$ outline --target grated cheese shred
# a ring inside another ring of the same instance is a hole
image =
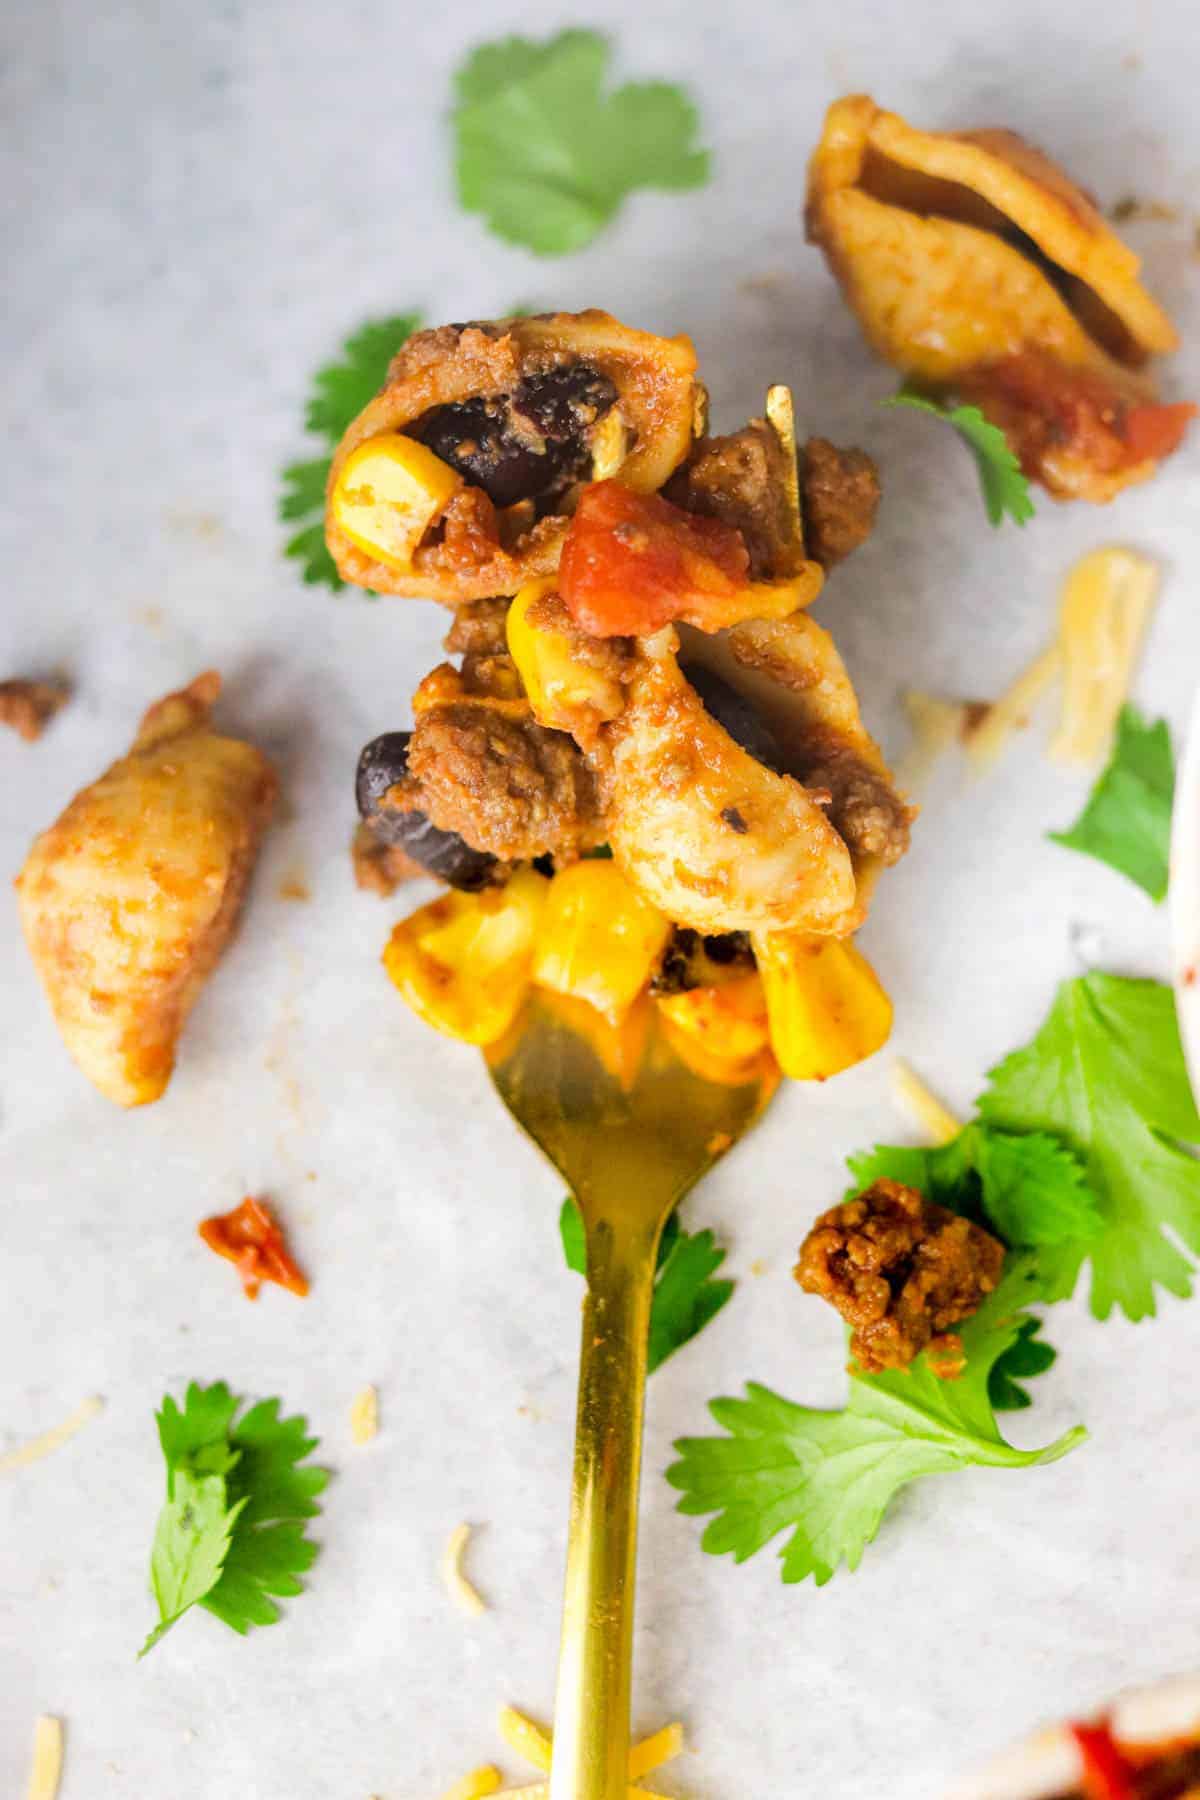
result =
[[[452,1531],[441,1560],[441,1574],[450,1597],[462,1612],[469,1616],[479,1616],[488,1610],[485,1601],[463,1572],[462,1561],[473,1527],[466,1523],[461,1523]]]
[[[950,1142],[962,1130],[962,1123],[935,1095],[911,1066],[905,1060],[897,1058],[892,1065],[892,1085],[895,1098],[927,1135],[935,1146]]]
[[[1026,726],[1033,708],[1058,675],[1062,666],[1064,652],[1057,641],[1044,651],[985,712],[979,724],[966,734],[967,755],[977,771],[990,767],[1000,755],[1015,731]]]
[[[1159,580],[1159,567],[1148,558],[1117,545],[1084,555],[1069,571],[1061,596],[1060,639],[1064,660],[1064,681],[1061,723],[1051,746],[1053,756],[1062,761],[1096,761],[1106,750],[1118,713],[1128,693],[1134,666],[1154,603]]]
[[[508,1747],[539,1770],[549,1772],[551,1767],[552,1737],[545,1729],[510,1705],[501,1709],[498,1722],[500,1733]]]
[[[375,1386],[367,1385],[361,1389],[352,1402],[350,1413],[350,1425],[352,1440],[357,1445],[363,1445],[374,1439],[378,1432],[378,1394]]]
[[[55,1453],[103,1409],[105,1403],[99,1396],[90,1396],[57,1426],[0,1456],[0,1474],[25,1467]]]
[[[446,1792],[442,1800],[481,1800],[498,1792],[501,1788],[502,1778],[498,1769],[491,1765],[483,1765],[470,1772]]]
[[[912,745],[895,768],[895,781],[902,791],[919,789],[927,780],[934,764],[945,751],[962,742],[967,734],[967,723],[970,710],[966,702],[950,700],[922,691],[909,689],[904,691],[902,698],[913,735]]]
[[[57,1717],[44,1715],[38,1718],[35,1725],[32,1769],[27,1794],[27,1800],[56,1800],[60,1786],[64,1755],[64,1738],[62,1722]]]

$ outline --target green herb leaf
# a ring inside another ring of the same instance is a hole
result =
[[[1028,1323],[1022,1306],[1039,1295],[1033,1256],[1014,1256],[1000,1285],[960,1330],[967,1364],[961,1378],[947,1382],[933,1375],[923,1354],[908,1370],[868,1376],[851,1373],[847,1406],[842,1411],[823,1411],[795,1404],[757,1384],[748,1384],[745,1397],[715,1400],[709,1410],[728,1436],[679,1440],[680,1460],[668,1470],[668,1479],[682,1494],[678,1510],[690,1515],[716,1514],[701,1540],[706,1551],[745,1560],[785,1529],[792,1532],[781,1553],[783,1582],[827,1582],[842,1563],[855,1570],[897,1492],[920,1477],[973,1466],[1020,1468],[1058,1460],[1087,1436],[1080,1426],[1040,1450],[1020,1451],[1000,1435],[989,1394],[991,1373]]]
[[[196,1474],[184,1466],[174,1469],[172,1493],[159,1515],[151,1555],[151,1586],[159,1613],[159,1622],[146,1638],[138,1657],[144,1656],[189,1607],[201,1601],[219,1579],[230,1545],[231,1535],[243,1502],[230,1506],[226,1481],[221,1474]]]
[[[1041,1319],[1030,1317],[1023,1323],[1017,1337],[1007,1350],[1002,1353],[992,1368],[988,1386],[989,1399],[995,1411],[1023,1410],[1031,1406],[1032,1400],[1026,1389],[1020,1386],[1018,1378],[1027,1379],[1046,1372],[1056,1360],[1057,1352],[1049,1345],[1036,1339],[1041,1327]]]
[[[627,195],[640,187],[681,190],[702,186],[709,174],[709,153],[694,147],[699,116],[682,88],[659,82],[630,83],[605,94],[611,52],[607,40],[595,31],[570,29],[544,41],[512,37],[476,48],[456,76],[454,122],[458,195],[465,210],[481,214],[496,236],[550,257],[581,249],[614,217]]]
[[[675,1212],[667,1220],[659,1244],[658,1265],[650,1319],[648,1367],[651,1374],[677,1350],[697,1335],[731,1299],[735,1284],[728,1280],[711,1279],[725,1259],[726,1252],[716,1246],[713,1232],[707,1229],[691,1235],[682,1229]],[[586,1276],[586,1241],[582,1217],[572,1196],[567,1195],[560,1212],[560,1231],[565,1261],[572,1271]]]
[[[1042,1246],[1038,1260],[1048,1300],[1071,1295],[1085,1262],[1091,1262],[1091,1311],[1104,1320],[1116,1306],[1134,1320],[1155,1314],[1157,1286],[1185,1298],[1192,1290],[1192,1262],[1172,1238],[1200,1256],[1200,1163],[1179,1145],[1200,1143],[1200,1121],[1188,1082],[1171,991],[1157,982],[1092,973],[1063,984],[1043,1025],[1030,1044],[1012,1054],[995,1069],[978,1106],[987,1124],[1008,1131],[1052,1132],[1081,1159],[1100,1211],[1100,1232]]]
[[[1027,479],[1003,432],[972,405],[945,406],[916,391],[905,387],[885,401],[884,405],[912,407],[944,420],[953,426],[975,457],[988,518],[992,526],[998,526],[1006,516],[1022,527],[1035,513]]]
[[[411,313],[369,322],[346,340],[341,357],[315,374],[306,410],[306,429],[326,439],[332,452],[347,428],[383,385],[390,362],[407,338],[421,326],[420,315]],[[329,454],[289,465],[283,470],[278,509],[282,522],[305,523],[285,544],[285,554],[300,561],[306,584],[325,584],[335,591],[345,586],[325,543],[324,522],[325,494],[331,458]]]
[[[849,1198],[883,1177],[920,1189],[927,1198],[990,1227],[1009,1247],[1055,1245],[1094,1237],[1102,1227],[1101,1214],[1080,1159],[1059,1139],[1037,1132],[1015,1135],[981,1121],[968,1125],[948,1145],[933,1147],[880,1146],[847,1159],[854,1181]]]
[[[1067,831],[1050,833],[1051,840],[1108,864],[1141,887],[1157,903],[1165,898],[1168,885],[1170,831],[1175,773],[1168,727],[1164,719],[1150,725],[1132,705],[1125,705],[1119,717],[1111,759],[1096,784],[1079,819]]]
[[[304,1534],[304,1522],[319,1511],[315,1498],[329,1480],[326,1470],[300,1466],[316,1447],[302,1418],[279,1418],[279,1400],[261,1402],[236,1419],[241,1403],[222,1382],[205,1388],[190,1384],[182,1410],[168,1395],[158,1416],[159,1437],[166,1465],[167,1499],[159,1518],[152,1555],[151,1578],[160,1618],[142,1649],[143,1656],[184,1611],[198,1603],[243,1635],[251,1624],[268,1625],[281,1616],[270,1595],[295,1595],[303,1590],[298,1577],[310,1568],[318,1549]]]

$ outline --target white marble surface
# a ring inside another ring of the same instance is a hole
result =
[[[639,325],[694,332],[722,422],[756,409],[769,379],[792,381],[804,421],[876,451],[887,483],[879,530],[822,602],[888,748],[902,750],[901,684],[993,692],[1045,642],[1060,574],[1080,551],[1116,537],[1162,558],[1167,580],[1136,692],[1183,727],[1200,647],[1195,499],[1200,433],[1157,483],[1103,512],[1042,506],[1026,533],[986,529],[966,456],[933,424],[876,410],[888,387],[796,224],[803,165],[828,100],[859,86],[928,124],[1005,122],[1042,141],[1109,203],[1129,191],[1179,206],[1180,219],[1133,228],[1154,288],[1185,326],[1176,391],[1200,393],[1198,12],[1163,0],[1120,10],[1075,1],[812,7],[600,0],[576,18],[614,28],[628,72],[687,78],[700,98],[717,174],[699,196],[640,196],[592,250],[555,264],[500,246],[453,208],[442,116],[453,66],[480,37],[565,23],[561,4],[472,0],[437,15],[410,2],[23,3],[1,25],[7,368],[0,671],[64,668],[78,697],[36,747],[0,737],[0,868],[15,873],[30,837],[124,745],[145,702],[213,663],[228,676],[224,716],[277,755],[287,794],[239,938],[197,1009],[168,1098],[126,1117],[90,1091],[63,1054],[23,952],[11,901],[0,908],[0,1445],[37,1433],[96,1391],[108,1410],[56,1459],[0,1481],[0,1792],[20,1791],[36,1712],[63,1714],[70,1736],[63,1800],[426,1800],[499,1747],[492,1722],[500,1700],[550,1710],[580,1294],[557,1257],[558,1182],[511,1132],[473,1055],[427,1033],[388,990],[377,960],[390,921],[405,907],[354,891],[346,854],[354,757],[365,738],[398,722],[443,624],[433,607],[306,591],[279,554],[277,469],[306,447],[297,427],[308,373],[363,316],[421,305],[431,320],[495,313],[515,302],[607,305]],[[674,1435],[705,1429],[704,1400],[755,1377],[818,1404],[843,1393],[837,1324],[793,1288],[788,1269],[807,1219],[838,1192],[846,1152],[902,1130],[880,1059],[821,1091],[792,1090],[690,1208],[730,1243],[736,1302],[652,1383],[637,1658],[637,1725],[686,1718],[695,1749],[660,1785],[692,1799],[925,1800],[959,1765],[1036,1722],[1197,1659],[1194,1386],[1200,1305],[1165,1301],[1157,1323],[1096,1325],[1078,1303],[1053,1314],[1060,1361],[1012,1430],[1024,1442],[1086,1419],[1092,1444],[1048,1470],[945,1477],[907,1495],[855,1576],[786,1590],[769,1552],[744,1567],[705,1557],[661,1476]],[[965,1109],[990,1063],[1033,1030],[1083,938],[1115,970],[1167,972],[1166,918],[1119,877],[1046,843],[1087,787],[1042,761],[1035,733],[984,783],[946,766],[929,792],[912,856],[882,890],[868,945],[898,1002],[896,1045]],[[280,1626],[239,1642],[205,1614],[186,1620],[143,1666],[133,1660],[149,1618],[144,1571],[161,1478],[151,1410],[190,1377],[217,1378],[308,1412],[333,1470],[311,1590]],[[273,1289],[251,1308],[193,1234],[197,1218],[253,1189],[275,1195],[316,1284],[305,1305]],[[462,1517],[482,1525],[471,1566],[493,1609],[473,1624],[450,1612],[435,1567],[448,1528]],[[384,1430],[369,1449],[350,1446],[348,1404],[366,1380],[379,1384]],[[292,872],[312,889],[308,905],[277,897]]]

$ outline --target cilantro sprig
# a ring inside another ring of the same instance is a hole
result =
[[[592,30],[568,29],[542,42],[514,36],[479,46],[456,74],[453,122],[458,198],[466,211],[481,214],[494,235],[546,257],[582,249],[613,219],[626,197],[640,187],[681,191],[701,186],[709,176],[710,154],[696,147],[698,112],[682,88],[661,81],[629,83],[605,92],[612,47],[602,35]]]
[[[1185,1298],[1192,1291],[1193,1256],[1200,1256],[1200,1161],[1184,1147],[1200,1144],[1200,1119],[1188,1080],[1171,990],[1159,983],[1095,972],[1061,984],[1047,1018],[1032,1041],[994,1068],[978,1107],[986,1123],[1004,1131],[1052,1133],[1081,1159],[1101,1217],[1100,1231],[1044,1245],[1038,1255],[1048,1300],[1071,1296],[1086,1262],[1091,1266],[1090,1310],[1100,1320],[1118,1308],[1135,1321],[1155,1314],[1157,1288]]]
[[[912,407],[944,420],[956,430],[975,458],[988,519],[993,526],[999,526],[1007,515],[1019,526],[1026,524],[1035,511],[1027,479],[1003,432],[986,419],[978,407],[971,405],[945,405],[907,387],[901,387],[900,391],[886,400],[884,405]]]
[[[241,1412],[242,1402],[221,1381],[206,1388],[192,1382],[182,1408],[168,1395],[156,1419],[166,1468],[166,1499],[157,1522],[151,1556],[151,1586],[160,1618],[139,1652],[144,1656],[192,1605],[201,1605],[237,1632],[278,1621],[281,1613],[273,1598],[302,1593],[301,1577],[317,1558],[318,1546],[306,1536],[305,1522],[320,1512],[316,1497],[329,1481],[327,1471],[303,1464],[317,1446],[302,1417],[280,1418],[280,1400],[270,1398]]]
[[[367,322],[346,340],[340,357],[315,374],[304,417],[306,429],[325,441],[327,448],[322,455],[290,464],[283,471],[278,508],[281,521],[301,526],[285,543],[285,555],[299,560],[306,584],[326,584],[335,592],[344,586],[325,542],[324,517],[326,484],[333,452],[344,432],[383,385],[390,361],[408,337],[421,327],[420,314],[410,313]]]
[[[847,1199],[884,1177],[921,1190],[927,1198],[986,1225],[1009,1246],[1041,1246],[1091,1238],[1101,1230],[1101,1216],[1081,1162],[1063,1142],[1038,1131],[1019,1134],[1003,1131],[983,1121],[969,1123],[949,1144],[933,1147],[881,1145],[847,1159],[853,1181]]]
[[[698,1335],[732,1297],[735,1284],[728,1279],[712,1279],[725,1260],[726,1252],[717,1246],[711,1229],[689,1234],[681,1226],[675,1213],[667,1221],[660,1242],[650,1321],[648,1367],[651,1373],[678,1349]],[[573,1197],[564,1199],[559,1222],[564,1257],[569,1269],[586,1276],[586,1244],[582,1218]]]
[[[1132,705],[1126,704],[1119,715],[1112,753],[1079,818],[1067,831],[1049,833],[1054,842],[1105,863],[1140,886],[1155,902],[1162,902],[1168,889],[1170,830],[1176,773],[1167,721],[1147,722]]]
[[[679,1511],[693,1515],[716,1515],[703,1534],[703,1549],[743,1562],[784,1530],[792,1532],[781,1552],[783,1581],[827,1583],[842,1564],[854,1571],[897,1494],[918,1478],[968,1467],[1021,1468],[1054,1462],[1082,1443],[1087,1433],[1079,1426],[1038,1450],[1018,1450],[998,1431],[990,1389],[993,1374],[1002,1359],[1027,1338],[1033,1321],[1023,1308],[1040,1295],[1035,1257],[1029,1253],[1013,1257],[999,1286],[960,1330],[966,1365],[959,1380],[939,1380],[923,1353],[908,1370],[869,1376],[851,1370],[847,1405],[838,1412],[796,1405],[761,1385],[748,1383],[744,1397],[715,1399],[709,1409],[727,1436],[681,1439],[676,1445],[680,1458],[666,1473],[680,1493]]]

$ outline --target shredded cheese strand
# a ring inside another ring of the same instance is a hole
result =
[[[634,1781],[673,1760],[683,1753],[685,1747],[683,1727],[681,1723],[675,1722],[631,1747],[629,1762],[629,1777]]]
[[[481,1800],[500,1791],[502,1783],[500,1772],[492,1765],[483,1765],[470,1772],[445,1793],[441,1800]]]
[[[378,1434],[378,1390],[370,1384],[362,1388],[353,1400],[350,1412],[350,1424],[352,1440],[357,1446],[371,1441]]]
[[[27,1792],[27,1800],[56,1800],[59,1791],[64,1757],[64,1738],[62,1722],[57,1717],[42,1715],[35,1722],[32,1772]]]
[[[443,1553],[440,1566],[443,1581],[451,1598],[461,1611],[470,1616],[479,1616],[488,1610],[486,1603],[478,1591],[465,1576],[461,1566],[463,1556],[473,1528],[468,1523],[460,1523],[452,1532]]]
[[[934,1145],[942,1145],[951,1141],[962,1129],[962,1123],[935,1095],[911,1066],[904,1059],[896,1058],[891,1066],[892,1085],[895,1098],[925,1132]]]
[[[1148,558],[1122,547],[1111,546],[1083,557],[1070,569],[1062,591],[1059,640],[1066,664],[1061,722],[1051,746],[1053,756],[1064,761],[1094,761],[1103,754],[1130,686],[1133,669],[1155,599],[1159,578],[1159,567]]]
[[[552,1735],[514,1707],[506,1706],[501,1709],[499,1717],[500,1734],[510,1749],[537,1768],[548,1773],[551,1769]]]
[[[105,1408],[103,1398],[92,1396],[81,1403],[79,1407],[57,1426],[0,1456],[0,1474],[25,1467],[54,1453],[61,1448],[94,1417]]]
[[[1039,699],[1059,674],[1064,659],[1061,644],[1056,642],[1045,650],[988,709],[980,724],[966,736],[967,755],[977,771],[982,770],[994,763],[1013,732],[1027,724],[1029,716]]]
[[[902,791],[919,789],[926,781],[935,762],[945,751],[964,740],[968,711],[966,702],[949,700],[918,690],[906,690],[901,696],[913,735],[913,743],[894,769],[895,782]]]

